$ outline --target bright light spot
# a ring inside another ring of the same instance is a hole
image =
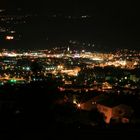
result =
[[[74,98],[73,103],[73,104],[77,104],[76,100]]]
[[[6,36],[6,40],[13,40],[15,38],[12,36]]]
[[[11,83],[15,83],[17,81],[15,79],[11,79],[10,81]]]
[[[81,106],[81,104],[77,104],[78,108],[82,107]]]
[[[12,34],[16,32],[14,31],[10,31],[11,34],[12,32]]]
[[[82,50],[82,53],[86,52],[84,51],[86,50]]]
[[[58,65],[57,67],[59,70],[63,69],[63,65]]]
[[[30,69],[30,67],[26,67],[26,70],[29,71]]]

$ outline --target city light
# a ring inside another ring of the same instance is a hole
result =
[[[1,119],[0,126],[1,130],[10,132],[12,130],[17,133],[26,129],[29,133],[35,132],[43,134],[44,132],[53,133],[55,136],[55,130],[59,134],[65,135],[64,129],[72,134],[73,130],[81,135],[88,133],[93,132],[91,138],[96,139],[94,135],[98,135],[97,140],[100,134],[113,134],[121,136],[120,133],[127,135],[139,133],[140,128],[140,43],[138,18],[139,4],[133,5],[132,2],[116,3],[104,1],[105,2],[93,2],[76,0],[68,1],[47,1],[46,2],[32,0],[27,2],[23,0],[17,3],[16,0],[11,1],[3,0],[0,6],[5,8],[0,10],[0,115]],[[70,135],[66,135],[66,139]]]
[[[78,108],[82,107],[81,106],[81,104],[77,104]]]
[[[14,38],[14,36],[6,36],[6,40],[13,40]]]

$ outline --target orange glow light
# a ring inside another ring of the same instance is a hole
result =
[[[12,36],[6,36],[6,40],[13,40],[15,38]]]
[[[76,105],[80,108],[82,106],[79,104]]]

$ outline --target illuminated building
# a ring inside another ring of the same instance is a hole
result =
[[[110,105],[106,102],[107,104],[102,103],[98,104],[97,103],[97,108],[99,111],[100,112],[104,114],[104,118],[106,123],[110,123],[111,119],[115,120],[117,122],[119,121],[124,122],[125,119],[127,124],[129,122],[129,118],[130,118],[133,112],[133,109],[130,107],[126,105],[122,104],[116,105],[110,104]]]

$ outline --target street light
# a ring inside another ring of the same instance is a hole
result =
[[[77,104],[78,108],[82,107],[81,106],[81,104]]]

